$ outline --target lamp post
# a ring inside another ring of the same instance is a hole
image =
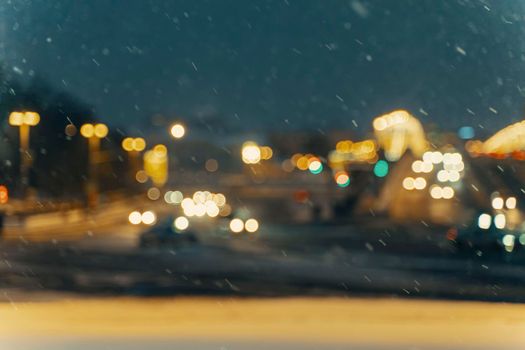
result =
[[[140,154],[146,147],[146,142],[143,138],[139,137],[135,138],[130,137],[126,137],[122,142],[122,148],[128,153],[130,166],[131,178],[133,181],[136,173],[140,168]],[[134,181],[130,183],[135,183]]]
[[[98,203],[98,165],[100,149],[100,140],[107,136],[109,130],[107,126],[101,123],[93,124],[86,123],[81,126],[80,131],[81,135],[87,139],[88,139],[88,148],[89,178],[87,187],[88,203],[89,207],[95,207]]]
[[[168,179],[168,154],[166,146],[162,144],[158,144],[152,149],[145,152],[144,157],[144,169],[149,177],[150,177],[155,186],[160,187],[164,186]]]
[[[26,190],[29,183],[28,175],[32,160],[30,153],[29,145],[30,127],[38,125],[41,116],[38,113],[29,111],[23,112],[15,111],[9,114],[9,125],[19,127],[20,149],[19,147],[20,157],[20,167],[21,189],[21,193],[24,198],[26,195]]]

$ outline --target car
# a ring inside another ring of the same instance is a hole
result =
[[[173,220],[170,219],[156,225],[152,228],[141,235],[139,241],[139,247],[176,247],[185,246],[198,243],[199,239],[194,231],[186,230],[177,230],[173,225]]]
[[[483,251],[492,250],[499,250],[503,249],[508,252],[512,252],[525,243],[525,235],[523,230],[518,228],[512,228],[506,227],[505,222],[498,222],[498,214],[493,218],[488,214],[481,213],[478,217],[476,225],[473,223],[463,228],[452,227],[447,232],[447,239],[451,241],[461,250],[475,249]]]

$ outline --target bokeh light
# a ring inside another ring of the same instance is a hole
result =
[[[500,213],[500,214],[495,215],[494,220],[494,224],[496,228],[500,229],[504,229],[506,225],[506,218],[504,214]]]
[[[497,210],[499,210],[503,208],[504,202],[503,198],[499,197],[496,197],[492,199],[492,207]]]
[[[161,194],[159,189],[155,187],[152,187],[148,189],[147,193],[147,197],[151,200],[157,200],[160,198],[160,194]]]
[[[189,221],[186,217],[182,216],[180,216],[175,219],[173,224],[177,231],[182,231],[186,230],[189,226]]]
[[[170,131],[171,135],[175,138],[178,139],[183,138],[186,132],[185,128],[182,124],[178,123],[171,125]]]
[[[138,170],[135,176],[137,182],[142,183],[143,183],[147,182],[148,178],[146,171],[142,170]]]
[[[244,224],[242,220],[238,218],[235,218],[231,220],[229,226],[231,231],[235,233],[239,233],[243,231],[244,227]]]
[[[256,164],[260,162],[261,158],[261,152],[259,147],[256,143],[251,141],[248,141],[243,144],[241,153],[243,162],[247,164]]]
[[[490,215],[485,213],[482,213],[478,218],[478,227],[480,227],[482,229],[487,229],[490,227],[492,219]]]
[[[219,166],[218,160],[211,158],[205,161],[205,169],[209,172],[215,172],[218,170]]]
[[[257,220],[253,218],[250,218],[245,222],[244,227],[247,232],[253,233],[257,231],[259,227],[259,224]]]
[[[335,181],[338,186],[344,188],[349,186],[350,184],[350,178],[348,173],[344,171],[339,171],[341,172],[337,172],[335,176]]]
[[[402,183],[403,188],[407,190],[413,190],[415,187],[415,183],[414,178],[410,177],[405,177]]]
[[[505,205],[507,209],[515,209],[517,204],[517,202],[516,197],[508,197],[505,202]]]
[[[143,223],[147,225],[151,225],[155,224],[157,217],[156,219],[156,214],[152,211],[146,211],[142,213],[141,218]]]
[[[141,213],[137,211],[134,211],[130,213],[128,219],[131,224],[136,225],[140,224],[142,221],[142,217]]]
[[[389,166],[387,161],[383,160],[379,160],[375,165],[373,171],[375,176],[380,177],[380,178],[384,177],[388,174],[389,170]]]

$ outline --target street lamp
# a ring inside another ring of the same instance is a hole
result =
[[[87,188],[88,198],[88,203],[90,207],[95,207],[98,202],[98,170],[97,166],[100,149],[100,139],[106,137],[109,131],[107,126],[101,123],[95,124],[86,123],[81,126],[80,131],[81,135],[88,140],[88,145],[89,179]]]
[[[136,138],[128,137],[122,141],[122,147],[125,151],[130,152],[139,152],[143,151],[146,147],[146,143],[144,139],[140,137]]]
[[[185,128],[182,124],[178,123],[171,125],[170,131],[171,135],[175,138],[178,139],[183,138],[186,132]]]
[[[152,149],[145,152],[144,157],[144,169],[146,173],[151,179],[154,184],[158,187],[162,187],[166,183],[168,179],[168,154],[166,146],[161,144],[158,144]]]
[[[122,148],[129,154],[130,169],[132,176],[130,178],[135,179],[136,172],[140,170],[140,152],[144,151],[146,147],[146,142],[143,138],[139,137],[135,138],[130,137],[126,137],[122,142]]]
[[[26,188],[28,184],[28,174],[32,159],[30,154],[29,143],[30,127],[38,124],[40,120],[40,116],[38,113],[29,111],[23,112],[15,111],[10,113],[8,121],[11,126],[19,126],[20,150],[19,148],[20,156],[20,165],[21,187],[22,196],[26,196]]]
[[[251,141],[247,141],[242,145],[242,149],[241,153],[242,157],[242,161],[246,164],[257,164],[260,162],[261,158],[261,150],[259,146],[255,142]]]

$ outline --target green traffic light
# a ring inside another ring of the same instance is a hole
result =
[[[387,162],[384,160],[380,160],[375,164],[373,172],[374,171],[375,176],[380,177],[384,177],[388,174],[389,170],[389,167],[388,162]]]

